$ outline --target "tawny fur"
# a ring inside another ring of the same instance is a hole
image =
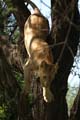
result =
[[[29,59],[25,65],[24,70],[24,75],[25,85],[24,89],[26,93],[29,93],[30,89],[31,80],[34,74],[36,73],[40,79],[41,84],[43,88],[43,95],[44,99],[46,102],[50,102],[53,98],[53,96],[50,90],[50,85],[52,81],[53,77],[54,68],[53,61],[52,53],[47,42],[46,41],[47,37],[49,33],[49,25],[47,19],[43,16],[42,15],[38,9],[35,9],[34,14],[29,17],[25,24],[24,29],[24,41],[27,52],[29,56]]]
[[[35,14],[30,15],[25,24],[24,29],[24,41],[26,49],[28,53],[29,56],[30,54],[29,53],[29,49],[31,41],[33,37],[39,37],[44,39],[45,40],[46,40],[49,33],[49,25],[48,21],[40,12],[37,8],[35,8],[34,13]]]

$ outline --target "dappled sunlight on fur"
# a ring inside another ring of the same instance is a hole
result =
[[[40,78],[40,82],[43,89],[43,97],[46,102],[50,102],[54,99],[53,95],[50,90],[50,86],[53,79],[54,69],[53,58],[51,49],[49,47],[48,43],[46,41],[47,37],[49,33],[49,25],[47,19],[42,15],[38,9],[35,9],[34,12],[34,14],[29,17],[25,24],[24,29],[24,41],[27,52],[29,56],[29,58],[24,67],[24,77],[25,83],[24,90],[27,95],[30,91],[30,87],[32,79],[33,78],[35,74]]]

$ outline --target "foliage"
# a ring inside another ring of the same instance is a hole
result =
[[[6,117],[5,112],[5,108],[2,106],[0,106],[0,120],[5,120]]]
[[[0,34],[3,34],[1,33],[8,35],[9,36],[9,40],[12,42],[16,42],[14,41],[18,40],[19,36],[20,32],[19,34],[19,27],[17,25],[15,17],[13,13],[15,10],[12,5],[11,0],[3,0],[5,1],[1,0],[0,3]]]
[[[23,76],[24,75],[19,72],[15,71],[14,72],[16,79],[18,82],[20,86],[20,88],[22,88],[24,84]]]
[[[6,102],[1,105],[3,106],[0,106],[0,120],[16,120],[17,116],[17,112],[16,108],[17,110],[16,106],[18,105],[15,104],[15,100],[11,101],[13,100],[10,100],[6,101]]]
[[[17,118],[17,111],[18,103],[16,101],[17,97],[16,99],[17,96],[10,98],[9,97],[7,94],[5,89],[0,89],[0,120],[16,120]],[[22,75],[19,73],[17,73],[15,72],[16,79],[21,87],[23,86]]]

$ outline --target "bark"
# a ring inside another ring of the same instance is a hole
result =
[[[0,91],[3,96],[4,96],[5,100],[4,100],[2,100],[2,104],[4,101],[4,105],[5,105],[5,101],[6,101],[7,104],[7,101],[11,103],[8,104],[11,105],[11,109],[10,108],[6,108],[9,109],[13,112],[11,114],[15,113],[14,119],[16,117],[17,119],[18,108],[19,102],[20,92],[21,90],[19,85],[14,75],[13,70],[7,60],[3,51],[1,47],[1,44],[0,46]],[[11,110],[14,109],[16,111]],[[11,104],[12,102],[12,106]]]
[[[18,82],[17,81],[14,75],[14,71],[18,71],[18,72],[20,71],[21,73],[22,69],[20,68],[18,68],[22,66],[20,66],[20,62],[19,58],[20,58],[18,54],[17,53],[17,57],[19,57],[18,59],[14,59],[16,58],[15,54],[16,55],[15,51],[14,47],[15,48],[12,44],[6,43],[8,42],[6,37],[4,36],[0,36],[0,91],[3,96],[4,96],[5,100],[3,100],[2,103],[5,101],[6,101],[7,104],[7,101],[11,103],[8,104],[11,105],[11,110],[10,108],[6,108],[9,109],[13,112],[11,114],[15,113],[13,114],[15,114],[14,119],[15,117],[17,118],[18,113],[17,115],[18,110],[19,100],[21,89]],[[18,67],[17,65],[19,65],[19,67]],[[15,111],[12,110],[14,109]],[[16,69],[14,68],[16,67]],[[17,61],[17,64],[16,63]],[[14,66],[15,64],[15,67]]]
[[[18,94],[19,96],[20,88],[13,74],[12,69],[5,56],[1,47],[1,44],[0,46],[0,77],[1,75],[0,80],[0,89],[2,89],[6,91],[8,96],[11,98],[15,96],[19,97]]]
[[[14,8],[16,9],[13,11],[13,13],[17,21],[17,23],[19,27],[20,33],[20,37],[18,42],[18,46],[23,59],[23,63],[24,61],[24,60],[27,56],[27,55],[24,44],[24,39],[23,41],[24,37],[24,26],[25,22],[29,16],[30,15],[30,11],[27,9],[27,5],[26,7],[23,0],[11,0],[13,7]]]
[[[69,1],[65,0],[66,1],[62,0],[57,1],[55,0],[53,1],[52,2],[52,28],[51,33],[52,37],[52,41],[54,45],[53,50],[53,54],[55,63],[57,62],[59,66],[59,68],[54,80],[53,81],[51,87],[51,89],[53,93],[55,100],[56,101],[54,101],[48,105],[47,110],[47,120],[54,120],[52,119],[61,120],[68,120],[68,112],[66,100],[67,87],[67,83],[68,77],[70,73],[70,70],[73,64],[74,58],[75,54],[76,56],[77,46],[79,42],[79,31],[70,23],[74,23],[75,25],[79,25],[79,14],[77,6],[77,2],[79,2],[74,0]],[[68,18],[69,20],[69,21],[67,20]],[[62,42],[61,43],[61,44],[58,43]],[[64,42],[65,41],[67,42]]]
[[[21,56],[18,45],[16,44],[10,43],[9,41],[9,37],[5,35],[1,35],[0,38],[0,46],[3,51],[6,58],[10,65],[13,69],[13,71],[14,71],[18,72],[23,73],[23,58]]]
[[[15,1],[11,0],[12,3],[14,8],[15,8],[14,14],[16,18],[18,25],[20,29],[20,33],[22,33],[20,35],[23,40],[24,30],[24,24],[28,17],[29,17],[30,13],[30,12],[25,5],[23,0],[13,0]]]

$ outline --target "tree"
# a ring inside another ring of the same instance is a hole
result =
[[[50,34],[48,38],[48,44],[53,47],[52,48],[53,55],[55,64],[57,63],[59,67],[59,68],[56,75],[55,74],[55,78],[52,82],[51,86],[51,90],[53,94],[55,99],[54,101],[50,103],[45,103],[42,98],[39,101],[39,97],[34,101],[31,100],[32,96],[30,98],[26,98],[26,96],[21,94],[21,89],[19,85],[19,83],[15,77],[14,71],[19,73],[23,76],[23,69],[22,65],[24,64],[26,53],[24,47],[23,39],[23,35],[24,31],[23,31],[25,20],[29,17],[30,13],[30,12],[27,7],[24,3],[24,0],[4,0],[0,1],[0,10],[3,14],[6,9],[5,15],[1,14],[0,25],[3,30],[7,35],[4,35],[0,30],[0,72],[1,76],[0,81],[0,89],[4,89],[5,88],[7,94],[6,98],[10,96],[10,97],[14,98],[15,94],[17,97],[14,103],[15,105],[17,101],[17,103],[16,113],[16,119],[23,120],[27,119],[28,120],[36,119],[45,120],[55,120],[53,119],[60,120],[68,120],[68,112],[66,100],[67,86],[67,80],[70,73],[70,70],[73,64],[74,58],[76,54],[77,50],[77,47],[79,43],[79,34],[80,30],[78,26],[80,23],[80,21],[78,9],[78,0],[58,0],[60,1],[55,0],[51,0],[52,25]],[[37,81],[38,90],[37,88],[39,94],[39,87],[40,89],[42,88],[38,86],[40,85]],[[5,28],[7,25],[7,31]],[[21,100],[23,97],[23,103]],[[12,23],[13,18],[14,22]],[[5,22],[3,24],[2,20],[3,21]],[[18,91],[17,95],[16,91]],[[16,36],[20,35],[19,36],[19,37]],[[8,90],[11,89],[11,91]],[[1,82],[4,81],[3,83]]]
[[[76,25],[80,24],[78,22],[79,15],[77,7],[77,2],[79,1],[64,1],[62,0],[58,2],[54,1],[52,1],[53,14],[52,15],[53,22],[52,27],[52,34],[54,41],[55,39],[57,44],[58,43],[62,42],[62,44],[54,47],[53,50],[53,55],[55,59],[55,61],[59,62],[59,69],[57,75],[56,74],[55,79],[52,84],[52,90],[55,95],[56,101],[55,106],[58,111],[54,115],[58,117],[55,119],[62,119],[60,120],[66,119],[64,120],[68,119],[67,111],[67,107],[65,98],[67,90],[67,81],[74,59],[75,54],[76,56],[77,46],[79,42],[79,33],[71,23],[71,22],[76,24]],[[68,17],[68,21],[67,19]],[[68,61],[67,59],[68,57]],[[61,103],[60,101],[61,99]],[[67,17],[64,17],[65,16]],[[53,118],[54,120],[54,117]]]

